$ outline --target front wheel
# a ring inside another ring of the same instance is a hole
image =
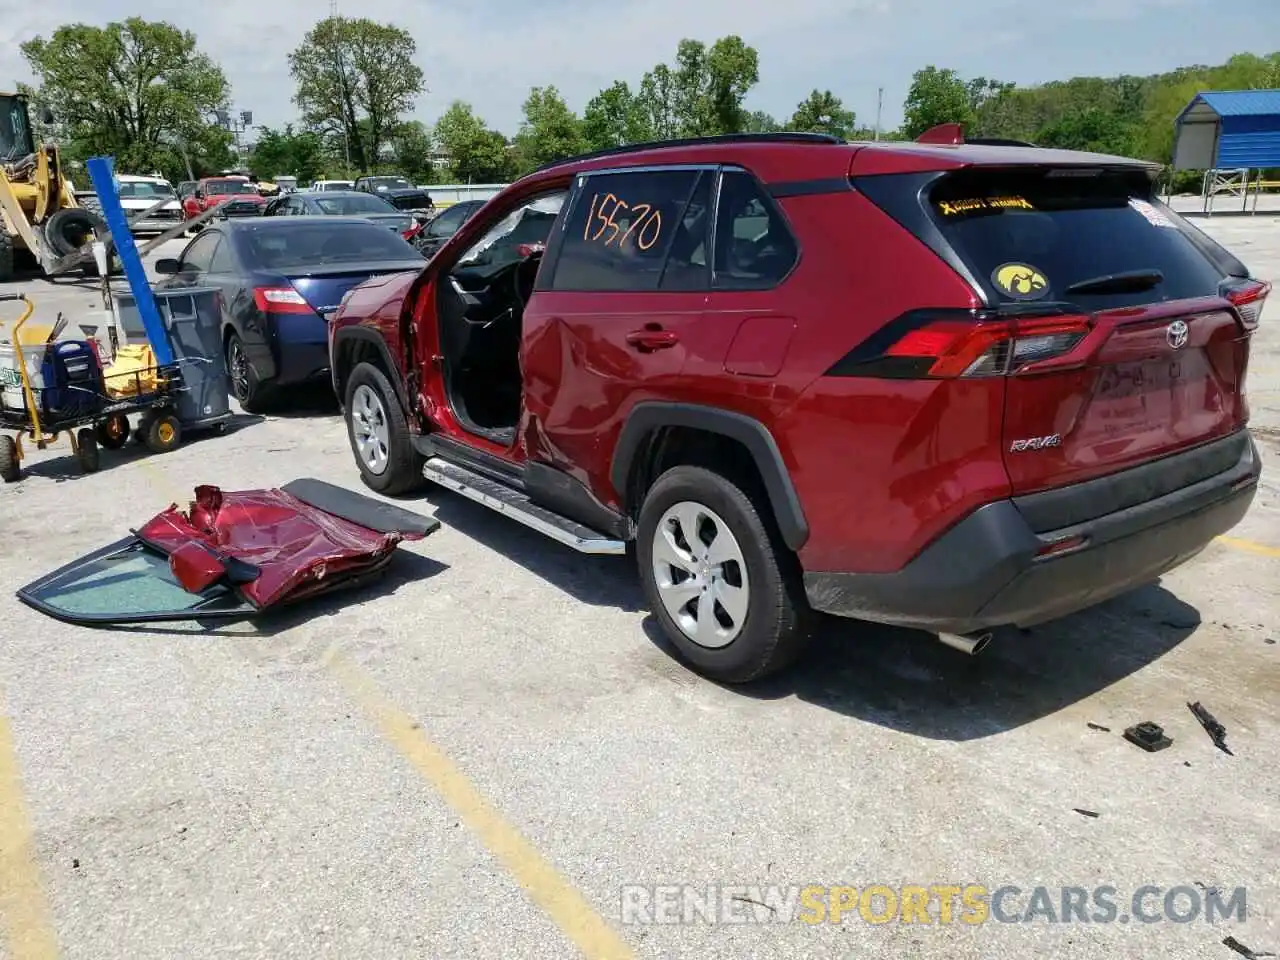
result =
[[[364,483],[376,492],[389,495],[401,494],[413,489],[422,482],[422,458],[413,448],[406,418],[392,385],[381,369],[369,363],[360,363],[353,370],[346,385],[344,409],[351,446]]]
[[[726,683],[746,683],[785,668],[799,655],[809,636],[810,614],[795,559],[782,544],[770,516],[734,481],[702,467],[679,466],[665,472],[651,487],[640,512],[637,535],[637,555],[642,583],[649,605],[680,657],[707,678]]]

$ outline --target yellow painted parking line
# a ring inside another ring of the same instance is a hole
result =
[[[34,855],[31,825],[22,787],[11,726],[0,703],[0,924],[10,960],[55,960],[59,952],[50,910]]]
[[[1225,545],[1243,551],[1270,557],[1280,557],[1280,548],[1264,545],[1245,539],[1227,536],[1218,536],[1217,541]]]
[[[506,868],[528,895],[549,917],[587,960],[632,960],[634,952],[593,908],[581,893],[499,813],[458,766],[424,734],[417,723],[379,690],[375,682],[362,669],[332,649],[325,659],[328,668],[390,744],[463,820],[482,843]]]

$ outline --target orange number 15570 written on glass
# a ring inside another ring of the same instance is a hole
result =
[[[648,250],[657,242],[662,224],[661,214],[649,204],[641,203],[630,206],[611,192],[603,195],[597,193],[593,197],[583,236],[586,241],[603,241],[606,247],[616,242],[620,248],[634,235],[635,245],[641,250]],[[623,213],[628,214],[630,222],[625,230],[614,218]]]

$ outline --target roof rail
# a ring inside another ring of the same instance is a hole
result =
[[[935,126],[927,130],[916,139],[916,143],[929,144],[954,145],[972,144],[976,145],[1018,147],[1036,147],[1035,143],[1005,138],[984,138],[980,137],[966,138],[963,123],[943,123]]]
[[[549,162],[537,168],[536,172],[571,163],[587,160],[644,151],[681,148],[682,147],[740,143],[744,144],[799,143],[845,144],[845,140],[830,134],[802,132],[777,132],[773,133],[739,133],[700,137],[662,140],[628,144],[573,156]]]

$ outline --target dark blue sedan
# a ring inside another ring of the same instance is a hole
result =
[[[401,235],[363,218],[328,216],[290,216],[217,221],[192,240],[177,259],[160,259],[155,265],[156,272],[165,276],[160,288],[214,287],[221,292],[225,354],[234,397],[247,412],[262,412],[282,392],[282,388],[328,378],[327,319],[350,289],[375,275],[421,271],[426,261]]]

